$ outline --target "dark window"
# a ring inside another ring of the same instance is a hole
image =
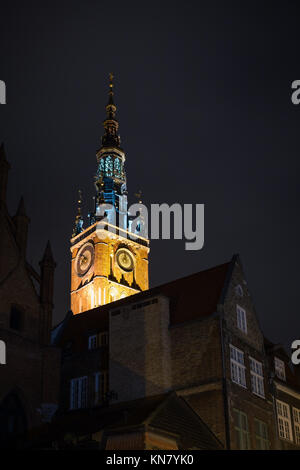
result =
[[[255,427],[256,449],[263,450],[269,450],[268,429],[268,427],[266,423],[260,420],[256,419],[254,420],[255,426]]]
[[[248,425],[248,419],[246,414],[239,410],[235,409],[234,410],[234,422],[236,437],[237,445],[238,449],[245,450],[250,449],[250,437]]]
[[[14,306],[11,307],[10,318],[10,328],[15,329],[13,330],[18,330],[20,331],[22,327],[22,321],[23,313],[18,307]]]

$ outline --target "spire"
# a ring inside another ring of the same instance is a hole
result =
[[[18,247],[19,247],[21,256],[24,258],[26,257],[27,244],[28,230],[30,219],[26,213],[24,201],[23,197],[21,197],[19,203],[16,213],[12,219],[14,223],[15,227],[15,236]]]
[[[116,111],[117,109],[114,103],[114,98],[113,100],[114,92],[113,90],[114,86],[113,81],[114,77],[112,73],[110,73],[109,76],[109,98],[108,103],[106,106],[107,119],[114,119],[115,117]]]
[[[74,237],[82,231],[83,227],[83,221],[81,209],[82,201],[82,192],[80,189],[78,192],[78,203],[77,214],[75,218],[75,224],[74,229],[72,235]]]
[[[117,133],[119,125],[118,121],[116,119],[116,114],[117,108],[114,102],[114,85],[113,80],[114,76],[111,72],[109,75],[109,94],[108,103],[106,106],[106,118],[103,123],[104,129],[104,134],[102,138],[102,147],[113,147],[120,148],[120,138]]]
[[[18,208],[16,213],[15,216],[16,217],[28,217],[26,213],[24,200],[23,196],[22,196],[19,202]]]
[[[45,264],[54,266],[55,268],[56,264],[53,257],[50,241],[48,239],[47,243],[42,260],[40,261],[40,265],[45,265]]]
[[[142,192],[140,188],[139,190],[136,194],[135,192],[135,196],[138,200],[138,204],[142,204]]]

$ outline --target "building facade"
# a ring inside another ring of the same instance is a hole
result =
[[[38,272],[28,263],[26,255],[28,226],[30,221],[26,213],[23,197],[21,199],[16,213],[12,218],[8,212],[6,201],[6,191],[8,179],[9,166],[3,144],[0,148],[0,337],[6,347],[6,364],[0,365],[0,447],[6,447],[16,444],[19,438],[24,443],[24,436],[28,430],[39,425],[44,421],[48,419],[58,406],[60,350],[50,345],[50,336],[52,324],[53,294],[53,280],[55,265],[49,241],[40,264],[40,272]]]
[[[79,411],[111,409],[115,406],[175,393],[198,415],[225,449],[299,449],[299,382],[297,373],[288,362],[286,354],[264,338],[258,322],[239,256],[234,256],[230,262],[202,272],[77,315],[69,315],[57,341],[63,352],[62,373],[61,419]],[[98,421],[98,431],[106,434],[105,422]],[[275,369],[279,356],[281,361],[281,380]],[[79,427],[77,437],[85,431]],[[274,357],[274,349],[279,351]]]

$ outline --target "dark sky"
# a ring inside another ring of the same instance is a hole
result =
[[[298,2],[281,1],[281,8],[273,2],[173,2],[85,1],[40,2],[2,1],[0,9],[0,78],[7,84],[7,106],[0,106],[0,141],[5,141],[8,158],[12,166],[9,183],[9,209],[13,214],[22,194],[31,220],[29,259],[37,269],[47,240],[51,241],[57,265],[55,288],[55,322],[63,318],[69,306],[69,241],[76,209],[77,190],[81,187],[87,210],[94,192],[93,179],[96,169],[95,151],[99,148],[107,94],[108,72],[114,71],[121,139],[127,156],[126,165],[129,195],[142,188],[145,203],[205,203],[205,247],[199,252],[185,251],[183,241],[155,241],[151,242],[150,281],[152,286],[228,261],[234,253],[240,253],[259,317],[265,333],[275,341],[287,342],[300,337],[299,286],[300,280],[299,170],[300,144],[299,140],[300,108],[291,103],[291,81],[300,78],[299,43],[300,8]]]

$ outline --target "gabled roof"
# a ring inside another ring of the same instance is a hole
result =
[[[91,435],[103,430],[106,436],[113,434],[123,435],[134,430],[147,431],[168,434],[177,440],[181,449],[192,448],[213,450],[222,449],[222,445],[202,420],[189,406],[183,398],[178,396],[173,392],[110,405],[111,406],[88,409],[82,409],[69,412],[61,416],[55,417],[51,425],[41,430],[40,436],[44,434],[48,440],[60,440],[68,433],[79,436]]]

